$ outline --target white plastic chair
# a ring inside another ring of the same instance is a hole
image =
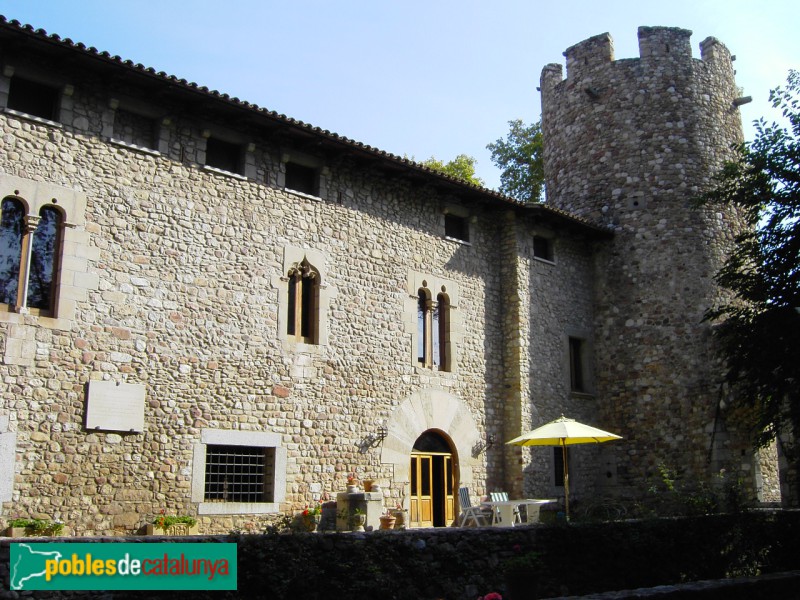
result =
[[[459,520],[459,526],[465,526],[471,521],[477,526],[488,526],[485,515],[484,515],[479,506],[472,506],[469,494],[468,488],[462,486],[459,490],[459,500],[461,512]]]

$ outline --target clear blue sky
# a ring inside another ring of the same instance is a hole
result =
[[[747,138],[753,137],[749,123],[761,116],[776,119],[767,100],[770,89],[785,82],[789,68],[800,68],[800,0],[671,0],[538,2],[534,0],[227,0],[71,0],[0,0],[0,14],[214,89],[398,155],[423,159],[433,156],[446,161],[463,152],[478,159],[478,174],[490,188],[499,186],[499,171],[492,165],[486,144],[506,135],[509,119],[538,120],[541,111],[537,85],[544,64],[563,61],[562,51],[576,42],[606,31],[614,37],[616,58],[638,57],[636,27],[660,25],[691,29],[694,54],[699,57],[699,43],[708,36],[718,37],[736,56],[737,82],[755,101],[741,108]]]

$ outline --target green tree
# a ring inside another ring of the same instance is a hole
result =
[[[716,277],[717,282],[733,294],[708,312],[706,318],[716,323],[714,331],[727,365],[726,380],[737,393],[735,402],[753,428],[759,444],[764,445],[783,433],[794,432],[795,438],[800,434],[800,101],[800,72],[790,71],[786,87],[773,90],[769,97],[788,122],[788,127],[774,123],[767,125],[763,119],[756,122],[756,140],[740,148],[738,159],[726,165],[716,179],[716,188],[701,196],[701,203],[736,207],[748,226],[736,237],[733,252]],[[799,444],[783,445],[791,465],[787,476],[796,502],[800,494],[797,477],[800,460]]]
[[[542,201],[544,182],[543,157],[543,140],[541,126],[541,121],[526,126],[521,119],[509,121],[510,130],[505,139],[499,139],[487,145],[492,154],[492,161],[502,171],[500,191],[505,194],[523,202]]]
[[[421,162],[421,164],[429,168],[474,185],[483,186],[484,182],[476,176],[475,172],[476,158],[464,154],[460,154],[450,161],[446,163],[433,157]]]

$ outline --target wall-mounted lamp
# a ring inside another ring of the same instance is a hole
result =
[[[473,447],[473,456],[476,457],[482,453],[492,448],[496,441],[496,437],[492,434],[488,434],[485,440],[478,440]]]
[[[370,433],[362,440],[356,444],[362,454],[366,453],[371,448],[377,447],[385,440],[388,435],[388,428],[382,425],[377,428],[376,433]]]

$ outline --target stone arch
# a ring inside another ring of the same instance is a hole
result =
[[[452,443],[457,464],[458,481],[460,485],[472,487],[474,467],[480,464],[478,460],[472,456],[472,448],[480,438],[480,432],[467,404],[459,397],[441,390],[428,389],[411,394],[391,413],[386,426],[388,433],[386,438],[383,442],[380,457],[381,463],[392,465],[394,486],[403,486],[404,490],[403,498],[408,494],[410,456],[415,442],[422,433],[429,430],[437,430],[445,435]]]

